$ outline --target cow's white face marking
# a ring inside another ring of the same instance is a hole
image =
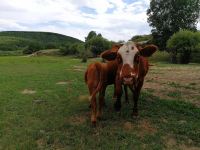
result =
[[[127,64],[132,68],[133,68],[134,60],[135,56],[138,51],[138,50],[134,42],[130,41],[126,43],[121,47],[120,48],[118,51],[118,52],[121,56],[122,57],[123,65],[126,64]]]

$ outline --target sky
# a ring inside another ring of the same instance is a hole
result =
[[[102,34],[102,36],[110,40],[116,41],[123,40],[128,41],[133,35],[138,35],[149,34],[151,30],[147,22],[147,18],[146,11],[149,6],[149,0],[0,0],[0,31],[40,31],[53,32],[62,34],[74,37],[84,41],[85,38],[90,31],[95,31]],[[198,24],[198,29],[200,29],[200,24]]]

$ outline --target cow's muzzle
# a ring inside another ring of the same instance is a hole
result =
[[[125,85],[129,85],[133,84],[134,80],[135,79],[131,77],[129,78],[123,78],[123,82]]]

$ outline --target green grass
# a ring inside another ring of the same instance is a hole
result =
[[[178,100],[170,101],[153,96],[151,92],[143,90],[139,102],[139,110],[140,116],[136,119],[131,118],[131,105],[123,104],[121,114],[117,113],[113,110],[113,100],[112,102],[113,86],[109,87],[106,93],[106,100],[107,106],[104,110],[103,120],[99,121],[96,128],[93,128],[90,123],[90,111],[88,107],[88,101],[84,99],[80,99],[80,96],[88,94],[88,90],[84,82],[84,71],[87,65],[79,62],[82,60],[66,57],[0,57],[0,145],[0,149],[57,149],[136,149],[180,149],[179,146],[183,144],[189,147],[200,147],[200,109],[192,104]],[[167,145],[166,136],[172,137],[176,140],[175,145]],[[37,92],[33,94],[21,94],[26,89]],[[161,64],[157,63],[165,68],[169,64]],[[62,81],[67,84],[55,84]]]

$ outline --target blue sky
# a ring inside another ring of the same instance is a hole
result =
[[[0,31],[14,30],[19,31],[46,31],[59,33],[67,35],[83,40],[91,30],[95,31],[102,34],[102,35],[110,40],[118,41],[119,40],[129,40],[133,36],[139,34],[149,34],[151,29],[148,24],[147,21],[146,11],[149,6],[149,0],[0,0]],[[198,23],[198,30],[200,26]]]

